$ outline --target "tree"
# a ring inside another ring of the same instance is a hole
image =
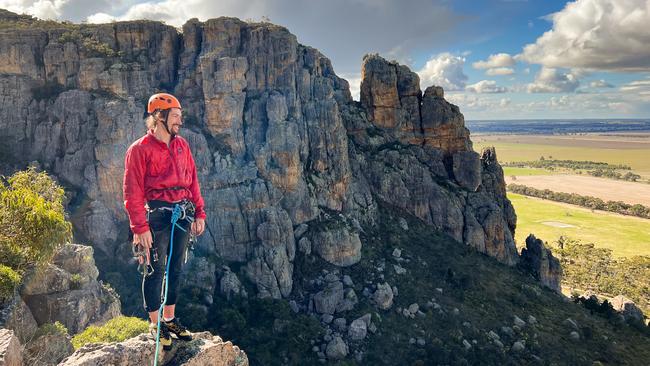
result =
[[[20,273],[26,266],[49,261],[57,249],[72,238],[72,226],[66,219],[63,204],[65,194],[63,189],[51,178],[45,172],[38,172],[32,167],[25,171],[17,172],[8,179],[3,179],[4,184],[0,184],[0,243],[0,263],[9,267]]]

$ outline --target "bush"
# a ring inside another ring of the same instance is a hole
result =
[[[139,318],[133,317],[120,316],[110,320],[102,326],[90,326],[80,333],[73,337],[72,342],[74,348],[78,349],[84,345],[92,343],[97,343],[120,342],[133,337],[137,335],[148,331],[148,322]]]
[[[0,264],[0,303],[4,302],[13,296],[15,288],[17,287],[21,280],[21,276],[11,268],[4,265]]]
[[[67,328],[63,324],[58,321],[54,323],[46,323],[39,327],[34,336],[34,339],[47,335],[52,334],[60,334],[65,335],[69,334]]]
[[[63,206],[64,190],[44,172],[37,172],[33,167],[26,171],[22,171],[15,174],[7,180],[7,184],[0,184],[0,212],[4,213],[0,217],[0,263],[10,267],[20,273],[27,265],[48,262],[59,247],[72,239],[72,225],[66,220]]]

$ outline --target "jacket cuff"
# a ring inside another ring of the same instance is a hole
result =
[[[134,234],[142,234],[150,230],[150,229],[147,223],[143,225],[131,226],[131,229]]]

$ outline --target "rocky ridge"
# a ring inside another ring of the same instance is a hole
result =
[[[338,266],[349,266],[361,260],[360,228],[375,224],[377,200],[383,200],[404,209],[457,240],[510,265],[519,261],[513,238],[517,218],[505,195],[504,177],[493,150],[480,156],[474,152],[459,108],[445,101],[441,87],[429,87],[422,93],[418,76],[407,68],[372,54],[364,58],[361,103],[352,100],[347,81],[336,76],[329,60],[313,48],[300,44],[286,28],[267,23],[248,23],[232,18],[187,21],[182,32],[157,22],[141,21],[96,25],[45,22],[4,12],[1,17],[0,57],[7,61],[0,65],[1,120],[4,163],[19,166],[35,160],[77,193],[70,206],[77,236],[87,239],[103,256],[127,258],[126,217],[120,200],[124,153],[129,144],[143,134],[144,100],[157,89],[176,93],[183,102],[186,126],[182,133],[192,146],[207,207],[209,234],[200,239],[201,256],[215,255],[243,269],[237,274],[252,282],[259,297],[287,298],[293,288],[293,267],[298,241],[326,261]],[[206,292],[221,280],[214,271],[207,269]],[[292,230],[306,225],[306,231],[298,238]]]

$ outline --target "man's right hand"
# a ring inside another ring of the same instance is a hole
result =
[[[150,250],[152,246],[153,239],[150,231],[146,231],[146,232],[139,234],[134,233],[133,240],[133,245],[137,245],[145,252],[146,260],[146,264],[149,265],[150,263]],[[144,260],[141,255],[138,259],[140,264],[142,264]]]

